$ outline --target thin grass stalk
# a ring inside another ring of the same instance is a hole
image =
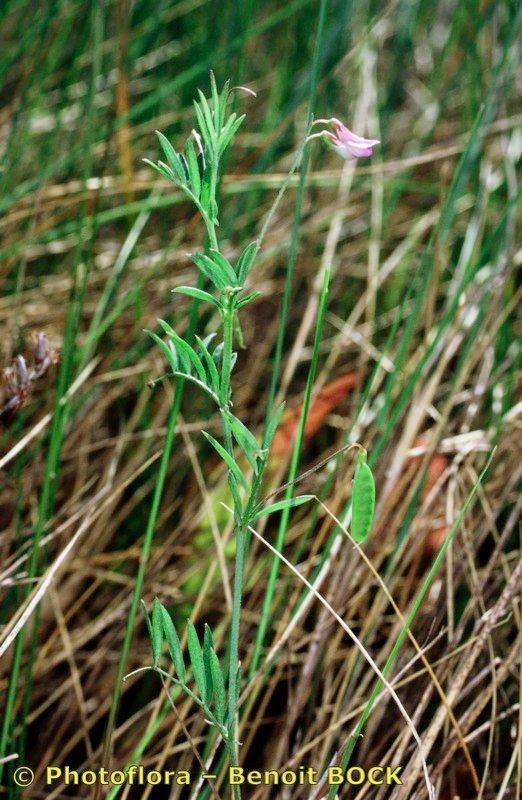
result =
[[[288,486],[284,497],[289,500],[292,496],[294,488],[293,484],[297,476],[305,429],[319,357],[319,351],[326,309],[330,275],[330,271],[328,267],[324,274],[313,345],[313,351],[298,428],[292,454],[291,464],[288,475]],[[278,576],[280,568],[280,560],[275,556],[272,562],[263,604],[249,671],[250,678],[254,675],[258,665],[267,629]],[[275,546],[278,552],[282,552],[289,520],[290,508],[285,508],[281,514]]]
[[[63,400],[72,379],[76,349],[75,343],[83,308],[87,271],[81,263],[84,255],[84,242],[80,239],[76,251],[74,270],[74,282],[71,302],[67,314],[61,367],[59,377],[48,451],[28,567],[27,596],[30,592],[32,579],[36,576],[41,560],[40,543],[53,506],[65,428],[71,408]],[[18,686],[25,640],[25,627],[17,638],[10,674],[7,704],[0,734],[0,784],[2,780],[6,750]],[[21,736],[18,749],[22,756],[25,740],[25,721],[29,708],[39,615],[38,608],[33,618],[21,721]],[[96,56],[93,60],[89,93],[87,99],[87,115],[94,104],[95,82],[100,69],[100,45],[103,35],[103,14],[100,7],[95,7],[92,12],[93,50]],[[93,137],[93,125],[89,124],[86,131],[84,177],[84,183],[91,176],[93,163],[92,141]],[[75,225],[81,229],[85,217],[86,206],[84,203],[84,215]]]
[[[494,450],[490,455],[485,466],[463,505],[460,512],[447,535],[415,599],[382,671],[382,675],[386,678],[389,673],[406,638],[409,630],[431,586],[448,549],[458,530],[466,513],[486,475],[494,455]],[[348,768],[356,745],[383,685],[382,680],[378,679],[357,724],[344,749],[339,764],[344,773]],[[337,790],[335,786],[331,786],[328,792],[327,800],[335,800]]]
[[[281,366],[283,348],[287,325],[299,239],[299,235],[305,186],[309,160],[309,150],[305,149],[301,163],[293,217],[291,239],[279,319],[278,330],[267,400],[265,418],[265,429],[273,414],[274,405]],[[310,127],[312,122],[316,104],[316,91],[323,54],[325,23],[329,4],[329,0],[321,0],[310,82],[307,122],[307,131]],[[268,584],[266,591],[260,623],[256,636],[253,655],[250,668],[250,675],[254,674],[257,668],[268,621],[267,616],[268,596],[271,604],[273,589]],[[272,564],[272,571],[279,571],[279,559],[274,558]]]
[[[265,427],[272,416],[280,372],[284,342],[288,320],[292,287],[296,261],[302,212],[302,206],[309,160],[309,150],[306,149],[302,158],[293,216],[291,239],[286,271],[284,287],[279,319],[278,332],[272,368],[265,415]],[[329,4],[329,0],[321,0],[314,53],[311,71],[306,129],[310,128],[315,111],[318,80],[323,54],[325,23]]]

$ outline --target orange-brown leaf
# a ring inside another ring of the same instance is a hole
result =
[[[305,442],[312,438],[321,428],[327,416],[355,386],[358,380],[358,373],[352,372],[343,375],[324,386],[312,399],[306,421],[304,433]],[[272,455],[281,456],[286,453],[292,445],[295,438],[302,410],[302,400],[298,405],[285,411],[272,443]]]
[[[448,466],[448,460],[447,456],[439,452],[435,452],[432,457],[428,466],[427,478],[422,493],[422,500],[426,499],[429,493]],[[438,552],[447,534],[449,529],[447,525],[437,525],[428,531],[424,545],[425,554],[430,557]],[[429,442],[426,436],[421,435],[414,441],[414,447],[427,446]],[[420,460],[423,456],[413,456],[412,460],[416,459]],[[443,506],[439,510],[444,513]]]

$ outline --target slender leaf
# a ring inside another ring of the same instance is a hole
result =
[[[168,651],[175,668],[177,676],[180,681],[185,682],[186,678],[186,672],[184,662],[183,653],[180,641],[173,622],[170,615],[164,606],[161,606],[162,623],[163,631],[167,645]]]
[[[208,102],[202,91],[198,89],[199,100],[198,104],[205,121],[205,127],[208,135],[209,141],[212,147],[215,152],[217,148],[217,135]]]
[[[194,196],[199,200],[201,192],[201,179],[199,166],[194,147],[193,141],[190,137],[186,144],[186,149],[185,147],[188,172],[191,186]]]
[[[197,254],[191,257],[203,274],[219,289],[224,290],[229,283],[218,266],[214,262],[211,258],[203,254]]]
[[[186,176],[179,156],[167,138],[161,132],[156,131],[159,141],[169,165],[177,179],[182,184],[186,184]]]
[[[151,644],[152,649],[153,635],[153,630],[151,620],[148,613],[147,608],[143,600],[140,601],[140,602],[144,615],[148,631]]]
[[[238,259],[236,267],[239,283],[243,285],[253,265],[259,246],[259,241],[256,241],[249,244],[242,252]]]
[[[212,356],[215,362],[218,367],[221,365],[222,359],[223,344],[221,341],[215,348],[212,354]]]
[[[232,457],[219,442],[216,441],[211,435],[204,431],[202,432],[206,439],[210,442],[227,465],[230,471],[235,478],[237,482],[241,484],[246,490],[248,487],[247,482],[240,469]]]
[[[202,383],[206,384],[207,377],[201,361],[199,357],[192,347],[173,331],[168,334],[174,343],[180,355],[183,354],[193,366],[198,377]]]
[[[215,712],[217,720],[222,724],[225,720],[226,708],[226,696],[224,679],[221,670],[218,657],[213,648],[210,653],[210,668],[215,700]]]
[[[213,392],[212,388],[205,383],[201,382],[198,378],[188,373],[184,373],[174,369],[172,375],[188,381],[192,382],[209,395],[218,406],[220,405],[218,396]]]
[[[314,495],[304,495],[279,501],[263,508],[255,513],[254,520],[266,515],[289,508],[291,508],[305,504],[314,498]]]
[[[152,633],[151,646],[154,666],[156,666],[160,663],[162,650],[163,636],[161,604],[157,597],[153,600],[152,615]]]
[[[155,163],[148,159],[144,158],[143,157],[142,161],[154,169],[164,177],[171,181],[176,183],[178,182],[176,177],[170,168],[162,162]]]
[[[222,102],[222,99],[219,94],[217,88],[214,72],[211,69],[210,76],[211,91],[213,103],[214,118],[216,123],[216,128],[218,131],[222,128],[226,102]]]
[[[222,414],[225,418],[230,426],[231,431],[234,438],[253,468],[257,471],[257,466],[256,459],[261,449],[259,444],[253,435],[240,420],[228,411],[222,411]]]
[[[248,294],[244,297],[235,303],[235,307],[238,309],[246,305],[259,297],[262,293],[258,291],[253,292]]]
[[[213,691],[213,685],[211,669],[211,653],[214,647],[212,633],[210,628],[207,623],[205,623],[203,643],[203,657],[205,672],[205,676],[207,691],[207,703],[211,702]]]
[[[196,630],[192,622],[188,619],[187,624],[187,644],[192,668],[196,685],[199,691],[202,701],[206,703],[208,698],[202,649],[199,640]]]
[[[223,276],[226,276],[227,284],[231,286],[238,286],[237,276],[229,261],[218,251],[212,248],[210,251],[213,262],[219,267]]]
[[[175,372],[178,368],[177,358],[169,347],[154,331],[145,330],[153,339],[160,348],[164,354],[169,364]]]
[[[225,112],[227,103],[230,93],[230,83],[231,83],[230,79],[227,79],[224,84],[221,92],[220,99],[220,106]]]
[[[219,300],[210,293],[195,287],[180,286],[172,290],[173,292],[177,293],[210,303],[220,309],[224,308],[223,307]]]
[[[178,344],[175,333],[169,324],[162,320],[158,320],[158,324],[162,327],[164,331],[170,338],[170,344],[174,346],[177,354],[182,371],[191,374],[191,360],[183,348],[178,347]]]
[[[227,123],[220,136],[219,149],[220,154],[222,154],[245,119],[245,115],[242,115],[236,119],[236,115],[232,114]]]
[[[200,203],[204,210],[208,213],[210,213],[209,202],[210,204],[211,186],[211,181],[212,169],[211,164],[207,164],[203,170],[202,177],[202,183],[200,199]]]
[[[196,340],[199,344],[203,359],[207,368],[209,379],[214,390],[218,395],[220,387],[220,380],[218,371],[214,360],[208,350],[205,341],[196,336]]]
[[[208,125],[199,103],[195,100],[193,104],[196,115],[202,139],[210,153],[215,154],[215,139],[213,129],[209,129]]]

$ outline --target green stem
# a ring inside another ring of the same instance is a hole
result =
[[[236,725],[236,716],[237,712],[236,699],[239,695],[239,639],[244,577],[248,538],[247,534],[249,521],[255,507],[260,486],[262,482],[264,466],[263,464],[254,478],[249,498],[240,523],[236,529],[236,556],[229,647],[228,715],[228,728],[227,743],[231,767],[238,764]],[[241,794],[239,786],[233,786],[233,795],[236,800],[240,800]],[[224,422],[225,432],[230,433],[228,423]],[[243,511],[236,508],[236,516]]]
[[[147,668],[152,670],[181,688],[205,714],[212,723],[219,731],[225,739],[226,729],[218,720],[206,703],[201,700],[184,682],[177,679],[168,672],[162,669],[158,666]]]
[[[241,609],[242,601],[245,554],[246,526],[243,522],[236,530],[236,557],[234,581],[232,613],[231,620],[229,648],[228,733],[227,741],[231,766],[236,766],[238,762],[238,756],[236,738],[236,699],[239,693],[238,688],[239,642]],[[234,786],[234,798],[241,798],[239,786]]]
[[[236,527],[236,551],[232,609],[229,639],[228,719],[227,747],[231,766],[236,766],[238,762],[238,753],[236,737],[236,699],[238,695],[238,673],[240,622],[242,601],[245,551],[246,526],[243,520]],[[223,350],[221,384],[221,403],[225,410],[229,404],[233,340],[233,328],[234,312],[232,304],[229,298],[223,319]],[[225,446],[230,455],[233,456],[233,444],[230,426],[225,415],[222,415]],[[234,506],[234,515],[236,520],[242,516],[242,510],[238,493],[231,476],[230,480]],[[233,786],[233,795],[236,800],[240,800],[241,794],[239,786]]]

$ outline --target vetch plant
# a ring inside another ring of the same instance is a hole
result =
[[[239,312],[260,294],[245,290],[245,283],[251,271],[269,220],[284,190],[283,186],[259,238],[245,247],[234,265],[223,253],[218,238],[219,215],[217,188],[222,157],[245,118],[227,111],[231,91],[227,82],[220,93],[211,74],[211,98],[207,99],[201,91],[194,105],[198,126],[186,143],[183,152],[177,152],[163,134],[157,133],[165,160],[149,164],[181,190],[198,209],[206,229],[208,244],[204,251],[193,254],[192,259],[199,273],[198,286],[177,286],[175,292],[209,304],[219,312],[221,335],[195,336],[195,341],[184,340],[166,321],[158,321],[165,337],[149,332],[164,355],[174,378],[190,382],[210,398],[218,410],[222,425],[222,442],[204,430],[204,436],[227,467],[229,488],[232,496],[236,545],[234,584],[226,669],[220,664],[209,626],[205,626],[202,643],[192,622],[188,621],[186,630],[189,666],[185,662],[179,635],[167,610],[157,598],[154,602],[150,619],[145,610],[151,640],[154,669],[186,693],[202,711],[207,721],[214,726],[225,744],[231,766],[238,765],[237,710],[241,684],[239,657],[239,636],[244,573],[249,537],[249,527],[262,516],[275,512],[288,512],[312,499],[312,495],[292,496],[267,505],[258,499],[267,464],[269,449],[283,411],[283,403],[274,413],[260,442],[233,412],[231,380],[236,359],[235,344],[242,344]],[[358,529],[357,540],[362,541],[370,531],[374,497],[369,490],[369,468],[365,462],[357,466],[354,493],[359,511],[354,510]],[[174,676],[159,667],[165,642],[174,668]],[[322,323],[327,294],[327,282],[323,290]],[[297,166],[308,137],[304,142],[291,173]],[[240,798],[240,788],[234,786],[234,797]]]
[[[203,281],[212,291],[197,287],[180,286],[176,292],[210,304],[219,310],[222,328],[222,341],[214,345],[214,335],[196,339],[195,345],[185,341],[165,321],[159,321],[167,340],[151,332],[152,336],[164,354],[173,376],[191,382],[212,399],[220,413],[223,431],[223,443],[204,431],[205,437],[227,466],[229,487],[233,498],[236,544],[236,558],[232,614],[230,630],[228,679],[226,680],[215,651],[210,630],[206,629],[202,647],[191,622],[187,627],[187,639],[192,673],[198,692],[197,696],[189,687],[179,638],[166,609],[157,600],[154,606],[150,628],[155,667],[159,668],[162,642],[166,640],[176,671],[176,681],[204,711],[206,718],[216,726],[226,745],[231,763],[237,765],[236,713],[240,684],[238,651],[240,618],[248,526],[260,516],[305,503],[311,496],[303,496],[265,506],[259,504],[258,495],[267,461],[269,447],[284,407],[277,409],[261,443],[232,411],[231,392],[231,377],[236,359],[235,339],[239,334],[238,312],[258,296],[259,292],[247,292],[244,287],[260,245],[260,240],[249,243],[233,266],[221,251],[217,237],[218,211],[216,196],[220,162],[225,151],[245,117],[227,113],[230,91],[228,82],[220,93],[211,75],[211,101],[200,92],[194,106],[199,128],[187,142],[183,153],[178,153],[162,133],[157,134],[166,160],[151,165],[183,191],[199,210],[207,231],[209,247],[192,257]],[[251,475],[247,476],[234,453],[236,445],[251,469]]]

